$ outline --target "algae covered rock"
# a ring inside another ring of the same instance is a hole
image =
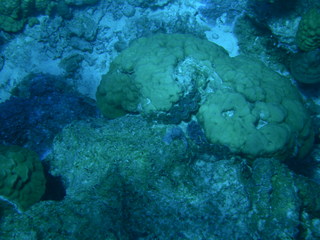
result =
[[[299,190],[299,196],[302,200],[302,202],[304,209],[302,216],[302,225],[301,223],[302,228],[301,239],[320,239],[320,227],[319,229],[320,223],[320,189],[319,184],[303,176],[298,176],[295,179],[295,183]]]
[[[94,187],[98,182],[111,178],[104,188],[112,187],[112,184],[118,184],[118,180],[113,180],[119,178],[126,182],[135,182],[140,189],[146,187],[157,177],[156,172],[164,171],[176,164],[175,161],[179,161],[187,157],[187,144],[184,138],[176,139],[168,144],[162,138],[166,135],[167,127],[160,127],[154,128],[140,117],[126,117],[110,121],[103,120],[83,121],[75,122],[66,127],[55,139],[53,148],[55,159],[51,162],[52,174],[57,176],[61,175],[65,185],[67,196],[71,195],[74,198],[83,198],[82,194],[87,194],[87,191]]]
[[[27,214],[9,214],[3,218],[0,227],[1,236],[6,239],[36,239],[39,235],[45,239],[70,240],[95,239],[99,240],[112,239],[133,239],[140,238],[148,240],[157,239],[187,239],[193,240],[210,239],[252,239],[252,235],[257,239],[296,239],[302,231],[312,235],[317,234],[316,224],[319,218],[319,200],[320,186],[306,181],[302,181],[278,160],[266,158],[255,160],[250,166],[245,159],[235,157],[227,158],[210,155],[189,155],[189,141],[181,135],[171,138],[167,136],[173,126],[147,123],[141,116],[125,116],[114,120],[96,119],[75,122],[66,127],[55,140],[53,155],[45,161],[51,166],[51,173],[62,178],[66,186],[67,196],[61,201],[43,201],[31,208]],[[301,227],[302,214],[308,215]]]
[[[94,4],[100,1],[98,0],[65,0],[65,2],[69,5],[81,6],[85,5],[89,5]]]
[[[75,18],[69,22],[67,24],[68,29],[72,35],[74,35],[79,38],[84,38],[85,40],[90,42],[91,41],[95,40],[97,33],[98,29],[98,25],[93,19],[88,17],[88,16],[83,15],[83,16],[79,18]]]
[[[296,177],[285,165],[274,159],[267,159],[257,158],[252,165],[252,174],[247,185],[252,205],[252,216],[251,220],[262,239],[269,239],[270,235],[277,236],[275,239],[288,239],[296,237],[299,230],[300,212],[303,208],[302,200],[299,196],[299,190],[295,182]],[[317,191],[320,190],[319,185]]]
[[[85,119],[89,117],[93,117],[98,115],[98,111],[91,100],[75,92],[69,84],[64,79],[44,74],[30,74],[21,81],[12,91],[13,96],[8,100],[0,104],[0,144],[7,145],[16,145],[23,146],[36,152],[41,160],[46,157],[50,151],[54,136],[60,132],[65,126],[75,120]]]
[[[311,51],[305,52],[299,52],[293,55],[292,60],[291,58],[290,69],[291,73],[296,81],[297,81],[304,84],[316,84],[320,82],[320,49],[316,49]]]
[[[9,32],[17,32],[23,29],[24,25],[28,22],[28,17],[36,15],[36,13],[43,12],[43,14],[50,5],[51,7],[50,1],[46,0],[4,0],[0,2],[0,29]]]
[[[167,5],[172,1],[170,0],[128,0],[127,2],[131,5],[135,6],[136,7],[149,8],[147,7],[154,9],[163,7]]]
[[[304,106],[300,94],[290,81],[269,69],[261,62],[242,56],[230,58],[225,50],[216,44],[189,35],[177,34],[160,34],[145,38],[141,38],[136,41],[119,55],[111,64],[109,72],[103,76],[96,94],[98,106],[106,117],[111,118],[122,116],[127,113],[140,113],[146,117],[171,123],[177,123],[190,120],[192,116],[196,116],[210,142],[227,146],[234,152],[251,158],[260,157],[275,157],[282,159],[293,157],[303,158],[311,149],[313,142],[313,134],[310,118]]]
[[[68,6],[81,6],[85,5],[94,4],[100,0],[61,0],[57,1],[43,0],[0,0],[0,29],[9,32],[18,32],[22,30],[27,22],[31,20],[34,24],[34,20],[32,17],[36,16],[40,14],[45,14],[49,15],[56,12],[65,18],[71,18]]]
[[[45,191],[45,187],[46,181],[42,165],[38,158],[37,154],[29,150],[16,146],[6,146],[0,145],[0,152],[0,199],[8,202],[15,206],[20,211],[26,210],[32,205],[40,200]]]

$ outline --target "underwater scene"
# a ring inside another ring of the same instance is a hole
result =
[[[0,0],[0,240],[315,240],[320,239],[320,0],[67,0]]]

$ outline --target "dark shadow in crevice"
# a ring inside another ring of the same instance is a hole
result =
[[[259,22],[265,22],[273,18],[278,18],[286,16],[293,12],[297,7],[297,5],[298,1],[296,0],[289,1],[285,0],[277,0],[273,2],[265,0],[261,1],[249,1],[249,8],[252,12],[253,14]]]
[[[286,162],[286,164],[294,173],[305,176],[305,177],[312,178],[316,173],[319,163],[310,155],[301,160],[296,160],[296,159],[289,161]]]
[[[50,174],[49,169],[50,171],[50,167],[47,163],[43,162],[43,164],[46,180],[46,190],[44,195],[43,195],[41,200],[43,201],[50,200],[59,201],[63,200],[66,195],[66,190],[64,185],[60,176],[54,176]]]

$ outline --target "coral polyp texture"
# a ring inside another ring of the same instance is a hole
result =
[[[196,96],[202,93],[214,71],[212,64],[214,59],[223,58],[227,58],[228,54],[222,47],[188,35],[177,34],[173,35],[167,35],[161,34],[146,38],[141,38],[136,41],[127,49],[122,52],[111,64],[109,72],[103,76],[96,95],[98,105],[106,117],[114,118],[123,115],[127,112],[134,112],[149,115],[165,113],[185,99],[190,97],[192,93]],[[193,99],[196,103],[199,99]]]
[[[301,83],[306,84],[315,84],[320,82],[320,49],[316,49],[311,51],[305,52],[299,52],[293,55],[292,60],[291,58],[290,69],[292,76],[293,74],[294,79]]]
[[[190,35],[176,34],[168,35],[161,34],[139,39],[125,50],[112,62],[109,72],[103,76],[96,95],[98,106],[106,117],[113,118],[121,116],[127,113],[138,113],[158,120],[166,117],[176,123],[186,119],[178,117],[185,114],[190,117],[195,114],[207,137],[211,143],[225,145],[235,152],[251,158],[262,157],[276,157],[280,159],[286,159],[290,157],[302,158],[309,152],[313,143],[313,134],[310,118],[303,104],[302,99],[295,87],[291,85],[290,81],[269,69],[261,62],[245,57],[230,58],[223,48],[206,40],[196,38]],[[188,104],[181,104],[187,100]],[[183,106],[182,111],[178,106]]]
[[[283,159],[294,157],[302,158],[308,153],[312,146],[313,142],[313,131],[311,125],[311,121],[298,92],[287,79],[274,72],[269,69],[261,62],[241,56],[233,58],[229,58],[227,62],[224,60],[216,60],[216,70],[221,80],[221,86],[208,94],[206,100],[200,109],[197,115],[199,121],[204,128],[207,136],[212,143],[221,143],[228,146],[232,151],[244,154],[248,157],[253,158],[260,156],[271,156]]]
[[[10,203],[19,211],[25,211],[32,205],[40,200],[45,191],[45,186],[46,182],[42,165],[38,158],[37,154],[29,150],[16,146],[6,146],[0,145],[0,199]]]
[[[30,21],[30,17],[33,17],[39,14],[46,14],[50,15],[54,12],[62,13],[67,11],[68,5],[73,6],[71,5],[79,6],[97,3],[100,0],[63,0],[59,1],[41,0],[0,0],[0,30],[3,30],[7,32],[17,32],[21,31],[27,22]]]
[[[37,14],[42,13],[47,13],[53,9],[54,4],[53,0],[51,3],[49,0],[2,0],[0,3],[0,29],[9,32],[17,32],[23,29],[24,25],[28,22],[28,18]]]
[[[112,120],[92,118],[83,121],[75,121],[63,129],[54,142],[54,157],[48,159],[50,166],[50,174],[61,177],[66,188],[66,197],[61,201],[43,201],[33,206],[27,214],[12,214],[1,219],[1,239],[19,239],[38,240],[40,235],[43,239],[66,240],[81,240],[94,239],[99,240],[132,239],[157,240],[178,239],[192,240],[235,239],[266,239],[270,240],[297,239],[319,239],[320,189],[318,184],[296,174],[276,159],[258,158],[249,166],[239,157],[212,154],[194,155],[197,150],[190,145],[190,139],[173,125],[155,124],[137,115],[130,115]]]
[[[320,47],[320,12],[317,8],[313,8],[303,16],[299,24],[298,30],[296,35],[297,43],[298,47],[302,50],[304,51],[308,51],[313,50],[319,47]]]

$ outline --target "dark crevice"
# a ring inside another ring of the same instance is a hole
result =
[[[50,167],[47,163],[43,162],[43,164],[46,180],[46,190],[41,200],[43,201],[48,200],[60,201],[63,200],[66,195],[66,190],[64,185],[60,176],[54,176],[50,174],[49,169],[50,171]]]

